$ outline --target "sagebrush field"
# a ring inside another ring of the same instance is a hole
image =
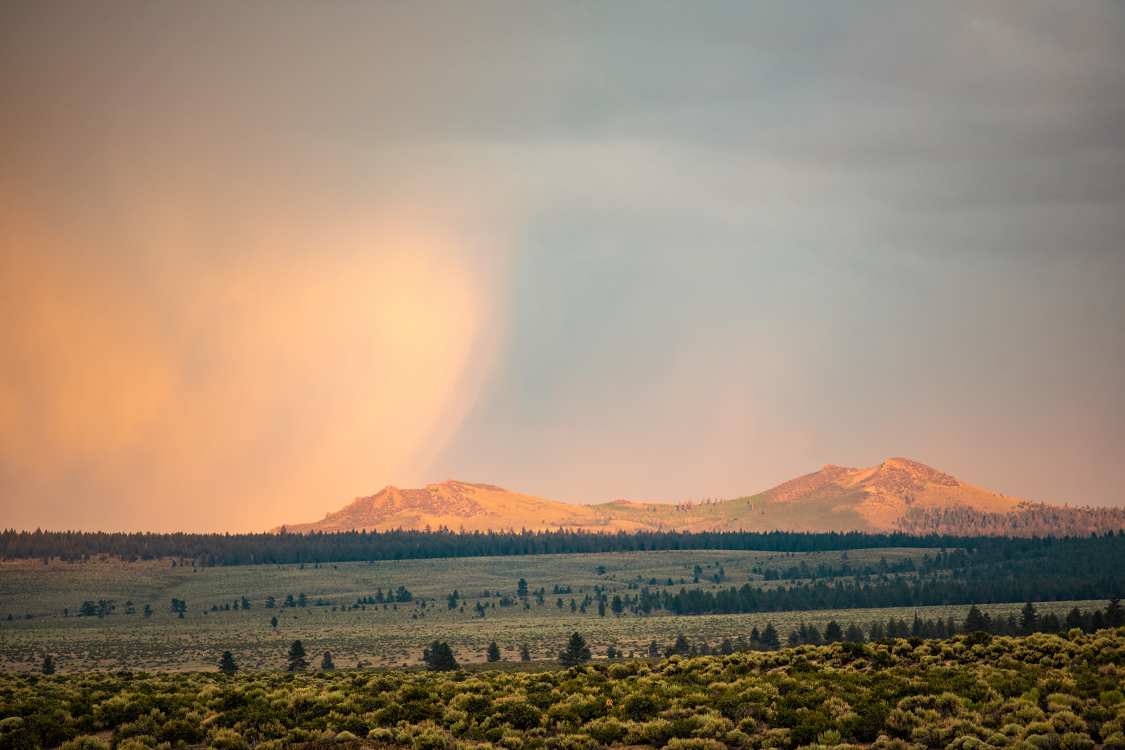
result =
[[[610,745],[694,750],[819,748],[898,750],[945,748],[952,750],[1122,750],[1125,746],[1125,628],[1094,633],[1040,634],[1017,638],[977,634],[945,640],[904,640],[740,653],[724,657],[672,658],[656,663],[634,660],[531,673],[325,672],[295,675],[274,673],[163,675],[156,674],[0,675],[0,747],[62,746],[66,748],[137,750],[159,746],[204,746],[222,749],[304,747],[409,747],[419,750],[502,747],[508,750],[589,750]]]

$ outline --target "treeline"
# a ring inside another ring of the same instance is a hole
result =
[[[282,564],[544,554],[717,549],[786,552],[837,551],[884,547],[957,548],[1022,557],[1053,545],[1084,541],[1071,539],[1008,539],[993,537],[968,537],[939,534],[919,535],[902,533],[702,532],[672,532],[598,533],[567,531],[456,532],[442,529],[435,531],[344,532],[300,534],[281,533],[239,534],[137,533],[24,531],[10,530],[0,532],[0,558],[78,561],[105,555],[130,561],[174,558],[204,565]],[[1125,541],[1125,531],[1108,532],[1106,537]]]
[[[1125,508],[1075,507],[1054,506],[1038,503],[1025,503],[1012,513],[993,513],[965,507],[928,508],[912,507],[896,522],[897,528],[905,533],[924,535],[962,534],[1018,537],[1067,536],[1086,536],[1110,530],[1125,530]]]
[[[748,584],[716,590],[682,588],[677,592],[642,589],[634,604],[643,613],[659,608],[678,614],[739,613],[781,611],[926,606],[1023,601],[1046,601],[1111,598],[1125,593],[1125,535],[1114,534],[1086,539],[1041,540],[1008,540],[1004,543],[983,543],[974,550],[940,551],[932,556],[927,555],[914,575],[894,577],[885,575],[832,580],[769,588],[752,587]]]
[[[910,622],[901,617],[871,622],[866,627],[856,623],[844,624],[833,619],[825,624],[823,632],[814,624],[802,623],[790,630],[784,644],[791,646],[842,643],[884,642],[900,638],[927,639],[943,639],[963,634],[1010,636],[1029,635],[1035,633],[1065,633],[1075,629],[1091,634],[1105,628],[1117,628],[1125,625],[1125,610],[1118,599],[1113,599],[1103,609],[1085,610],[1074,607],[1063,618],[1051,612],[1041,615],[1031,602],[1026,603],[1018,616],[994,617],[972,605],[963,621],[958,622],[951,616],[947,618],[924,618],[916,613]],[[648,656],[690,656],[723,655],[746,651],[773,650],[782,647],[777,631],[771,623],[763,630],[754,627],[749,635],[724,639],[716,645],[704,640],[692,641],[681,633],[671,644],[662,649],[656,641],[650,642]]]

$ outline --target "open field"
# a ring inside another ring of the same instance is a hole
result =
[[[455,589],[468,596],[485,590],[514,593],[519,578],[526,578],[531,589],[545,587],[549,593],[556,584],[590,592],[596,584],[623,591],[630,582],[656,580],[659,586],[673,578],[673,588],[692,584],[694,566],[703,568],[702,585],[722,566],[726,574],[722,587],[749,582],[769,586],[753,568],[783,568],[805,562],[810,566],[848,562],[854,567],[911,559],[918,561],[936,551],[922,547],[798,553],[719,550],[678,550],[641,552],[415,559],[366,563],[326,563],[318,565],[253,565],[201,568],[174,566],[167,560],[129,563],[113,560],[72,563],[25,560],[0,562],[0,614],[60,615],[64,607],[76,608],[83,599],[111,599],[166,606],[171,597],[181,598],[197,608],[246,595],[259,608],[268,596],[283,597],[287,593],[305,592],[309,597],[333,599],[336,604],[348,604],[358,597],[404,585],[418,598],[442,599]]]
[[[0,563],[0,652],[0,670],[23,671],[37,666],[44,653],[53,653],[63,670],[140,668],[158,670],[212,669],[223,650],[233,650],[244,669],[281,668],[289,642],[300,638],[313,655],[330,649],[339,668],[417,664],[423,646],[436,637],[449,642],[463,662],[483,661],[486,644],[495,639],[509,660],[525,642],[535,659],[552,659],[572,630],[586,635],[597,655],[613,644],[627,653],[644,651],[653,639],[663,646],[681,632],[694,641],[736,638],[772,621],[784,636],[801,621],[822,625],[833,619],[862,624],[894,618],[965,616],[966,606],[889,609],[824,610],[802,613],[678,616],[662,613],[599,616],[594,605],[584,615],[568,606],[601,587],[611,595],[638,583],[692,587],[696,565],[702,570],[699,586],[774,585],[753,571],[799,564],[840,564],[842,552],[790,554],[727,551],[666,551],[631,553],[425,560],[295,566],[173,567],[170,561],[128,563],[105,561],[73,564],[24,561]],[[927,549],[852,550],[846,559],[854,566],[921,558]],[[404,586],[415,596],[411,602],[354,606],[357,600]],[[542,605],[534,596],[504,608],[499,593],[514,597],[518,578],[526,577],[530,590],[547,589]],[[75,615],[83,601],[114,601],[115,610],[103,617]],[[1105,602],[1059,602],[1040,605],[1041,611],[1064,612],[1072,606],[1099,608]],[[306,594],[308,607],[281,607],[286,595]],[[1018,610],[1021,603],[989,605],[983,609],[1006,616]],[[446,596],[456,588],[465,606],[449,610]],[[173,597],[187,603],[183,619],[168,610]],[[722,568],[726,576],[720,585],[708,579]],[[266,597],[275,596],[278,607],[266,609]],[[483,619],[474,611],[477,601],[486,607]],[[572,593],[553,594],[554,586],[569,587]],[[239,609],[242,596],[250,602],[250,609]],[[150,618],[143,615],[145,604],[153,609]]]

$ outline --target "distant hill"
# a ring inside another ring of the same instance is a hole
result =
[[[719,530],[770,531],[905,531],[910,533],[981,534],[1022,536],[1083,535],[1096,531],[1125,528],[1125,509],[1074,508],[1033,503],[972,485],[916,461],[904,458],[891,458],[872,468],[852,468],[830,465],[752,496],[720,501],[671,504],[622,500],[590,505],[563,503],[507,490],[495,485],[448,481],[416,489],[388,487],[371,496],[361,498],[316,522],[284,526],[288,532],[446,528],[454,531],[517,530],[633,531],[650,530],[706,531]]]

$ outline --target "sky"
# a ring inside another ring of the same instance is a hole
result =
[[[17,2],[0,4],[0,528],[253,531],[313,519],[391,483],[404,488],[457,477],[572,502],[697,499],[748,495],[828,463],[863,467],[903,455],[1012,496],[1068,503],[1125,506],[1125,6],[1117,2],[555,3]]]

